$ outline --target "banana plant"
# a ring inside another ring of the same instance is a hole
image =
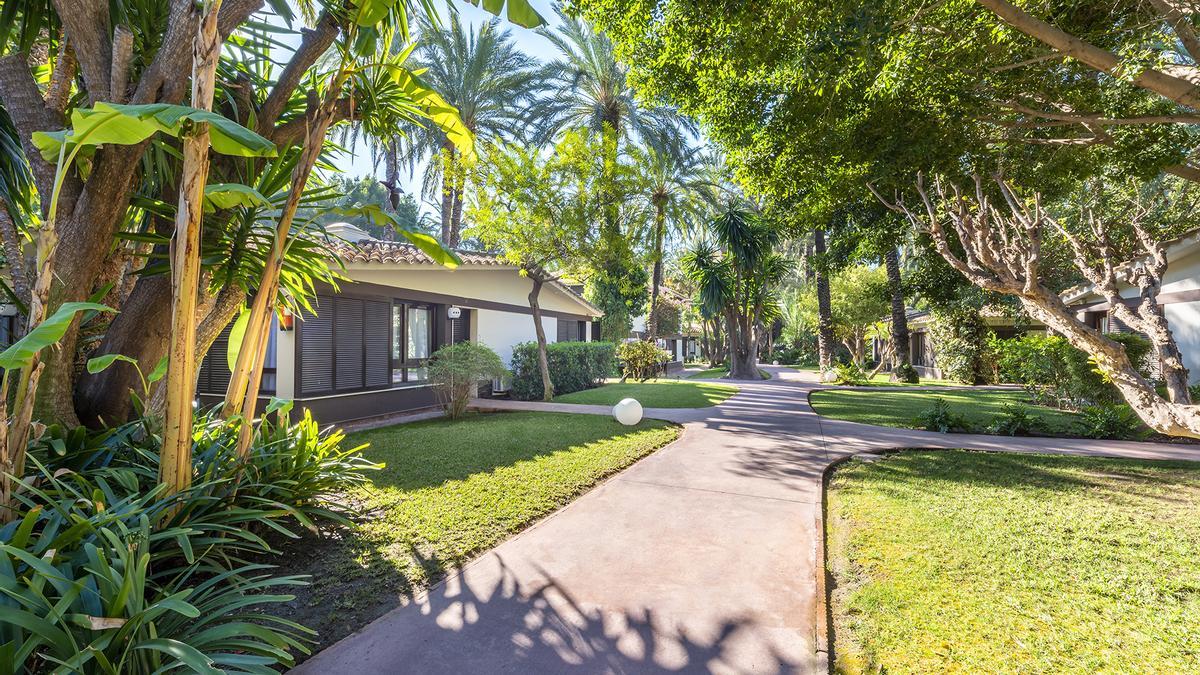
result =
[[[25,451],[32,430],[33,405],[42,369],[40,356],[45,349],[61,340],[81,313],[115,311],[98,303],[65,303],[47,317],[50,289],[54,274],[54,254],[57,247],[56,214],[63,183],[71,168],[87,172],[90,159],[99,145],[136,145],[159,133],[179,137],[200,122],[214,129],[208,141],[215,151],[240,156],[270,156],[275,154],[274,144],[232,121],[210,112],[184,106],[162,104],[146,105],[119,105],[98,103],[93,109],[75,109],[69,128],[55,132],[37,132],[32,139],[44,156],[56,162],[56,172],[46,219],[37,232],[36,274],[28,305],[26,336],[0,354],[0,368],[4,369],[0,383],[0,523],[12,518],[14,496],[25,471]],[[18,372],[11,410],[7,406],[13,372]]]

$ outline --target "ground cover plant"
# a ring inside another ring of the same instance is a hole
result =
[[[828,564],[833,576],[832,604],[837,666],[843,672],[1023,672],[1027,673],[1185,672],[1197,669],[1200,644],[1200,464],[958,451],[905,451],[872,463],[852,462],[835,472],[828,491]]]
[[[299,591],[284,616],[316,629],[318,649],[356,630],[476,556],[567,503],[605,477],[674,440],[680,429],[662,421],[646,420],[631,429],[603,416],[524,412],[467,416],[457,421],[442,419],[354,433],[348,442],[371,444],[364,454],[369,460],[385,463],[387,468],[372,473],[369,484],[347,490],[344,495],[359,515],[359,526],[288,548],[291,556],[282,566],[290,574],[313,574],[313,585]]]
[[[598,388],[557,397],[554,402],[578,404],[613,405],[625,398],[636,398],[644,407],[657,408],[693,408],[717,405],[738,392],[738,387],[731,385],[681,380],[651,380],[644,382],[611,383]]]
[[[1025,391],[963,388],[950,390],[924,391],[897,387],[889,390],[869,388],[813,391],[809,399],[815,411],[826,417],[868,424],[909,428],[926,428],[925,417],[942,400],[952,416],[961,420],[954,430],[986,431],[996,418],[1006,414],[1006,406],[1021,405],[1028,406],[1028,417],[1047,434],[1068,436],[1077,434],[1079,416],[1075,413],[1033,404]]]

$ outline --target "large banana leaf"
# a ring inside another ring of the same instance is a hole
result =
[[[44,320],[32,330],[19,340],[0,353],[0,369],[11,370],[22,368],[29,364],[37,353],[59,341],[65,334],[76,314],[85,311],[115,312],[116,310],[102,304],[90,302],[69,302],[64,304],[53,314]]]
[[[425,117],[440,129],[462,154],[467,161],[475,160],[474,135],[462,120],[458,110],[443,99],[441,95],[423,83],[418,76],[406,68],[393,64],[387,64],[390,77],[403,93],[409,97]]]
[[[228,155],[250,157],[270,157],[276,155],[276,148],[270,141],[235,122],[216,113],[185,106],[168,104],[120,105],[100,102],[93,108],[78,108],[72,112],[70,128],[62,131],[34,133],[32,140],[47,161],[56,162],[63,142],[72,147],[80,144],[90,147],[106,144],[129,145],[140,143],[158,132],[177,137],[184,131],[188,123],[208,123],[211,145],[214,151]]]
[[[257,190],[249,186],[235,183],[220,183],[207,185],[204,194],[204,207],[206,212],[210,212],[220,209],[232,209],[240,206],[249,207],[263,207],[268,208],[272,206],[271,202]]]

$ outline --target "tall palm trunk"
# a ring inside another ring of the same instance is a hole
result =
[[[665,232],[665,217],[664,206],[661,202],[656,205],[653,255],[654,259],[652,277],[651,301],[647,327],[649,339],[653,340],[657,337],[658,329],[658,306],[663,274],[663,267],[662,263]]]
[[[168,486],[168,493],[184,490],[190,485],[192,469],[193,400],[196,375],[197,296],[199,291],[202,204],[209,166],[209,131],[207,123],[196,123],[183,140],[183,160],[172,257],[172,327],[166,378],[163,442],[161,451],[159,480]],[[220,54],[220,41],[216,22],[222,0],[212,0],[204,7],[193,46],[192,107],[211,110],[214,93],[216,70]]]
[[[461,240],[461,226],[465,187],[466,178],[464,170],[460,167],[456,174],[449,237],[447,241],[448,247],[453,248],[459,247]]]
[[[539,297],[544,281],[543,277],[538,271],[528,275],[532,282],[532,289],[528,295],[528,299],[535,325],[535,331],[537,342],[539,371],[541,375],[543,390],[543,401],[551,401],[554,393],[548,362],[547,347],[547,340],[542,320],[542,314],[539,302]]]
[[[393,212],[397,212],[400,206],[401,190],[399,183],[399,161],[397,143],[394,139],[386,146],[384,155],[385,171],[385,179],[383,183],[388,190],[389,204]]]
[[[443,164],[442,170],[441,207],[441,231],[440,240],[446,247],[450,245],[455,197],[454,158],[454,150],[447,140],[440,153]]]
[[[898,251],[896,247],[889,247],[884,257],[885,266],[891,298],[891,334],[895,366],[893,370],[893,378],[913,382],[917,381],[916,375],[911,366],[910,342],[900,268]]]
[[[831,367],[835,348],[831,307],[830,288],[827,269],[823,258],[826,251],[825,234],[824,229],[817,229],[814,233],[814,255],[819,258],[815,265],[815,275],[817,287],[818,311],[818,339],[819,367],[823,372]]]

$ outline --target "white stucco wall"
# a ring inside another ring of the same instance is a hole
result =
[[[1164,312],[1183,357],[1184,363],[1189,370],[1189,377],[1191,384],[1200,383],[1200,302],[1189,302],[1164,305]]]
[[[531,315],[484,309],[476,310],[475,334],[478,342],[491,348],[501,357],[506,366],[510,365],[513,345],[536,340],[536,331]],[[542,317],[542,323],[548,342],[555,342],[557,338],[557,319],[553,317]]]
[[[528,307],[528,295],[532,288],[532,282],[513,269],[467,268],[451,269],[432,266],[402,267],[377,263],[355,263],[347,266],[347,275],[353,280],[396,287]],[[539,303],[543,309],[582,315],[593,315],[594,311],[568,293],[553,285],[545,285],[540,294]]]
[[[281,331],[276,327],[276,392],[275,396],[282,399],[295,399],[295,331]]]

